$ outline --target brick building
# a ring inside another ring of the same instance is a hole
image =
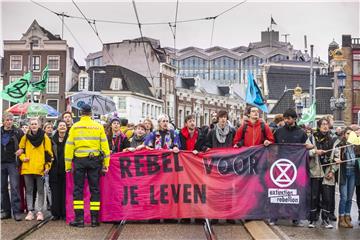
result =
[[[10,82],[14,81],[20,77],[30,69],[30,49],[32,43],[32,64],[33,76],[32,81],[40,81],[42,71],[48,64],[49,76],[47,87],[44,93],[36,92],[34,95],[34,101],[47,104],[62,112],[65,110],[65,93],[71,86],[77,82],[78,76],[80,70],[78,65],[74,58],[74,49],[68,46],[66,40],[62,40],[59,35],[55,35],[50,32],[41,26],[34,20],[30,27],[23,35],[20,40],[4,40],[4,68],[2,69],[3,77],[3,85],[5,86]],[[7,101],[3,101],[3,108],[6,109],[14,104]]]

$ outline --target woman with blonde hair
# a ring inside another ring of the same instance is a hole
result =
[[[22,138],[19,144],[19,149],[23,150],[19,158],[22,162],[21,175],[24,175],[26,190],[26,198],[28,213],[25,220],[34,220],[34,209],[33,194],[34,182],[36,182],[38,198],[37,210],[37,220],[40,221],[45,220],[42,212],[42,208],[44,204],[44,187],[42,177],[49,172],[53,158],[53,155],[50,138],[46,134],[40,127],[40,120],[32,117],[29,122],[30,127],[27,133]]]

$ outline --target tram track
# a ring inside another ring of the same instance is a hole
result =
[[[14,238],[13,240],[20,240],[24,239],[30,235],[34,232],[38,230],[51,221],[53,217],[52,216],[48,216],[44,218],[44,220],[37,223],[31,227]]]

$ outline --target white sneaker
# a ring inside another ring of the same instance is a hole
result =
[[[325,221],[325,220],[321,223],[323,224],[325,229],[332,229],[333,227],[333,225],[328,222],[330,221]]]
[[[310,221],[308,225],[308,228],[315,228],[316,227],[314,222],[312,221]]]
[[[34,215],[32,211],[29,211],[26,217],[25,218],[26,221],[30,221],[34,219]]]
[[[43,221],[44,220],[44,216],[43,216],[42,212],[38,212],[37,215],[37,221]]]

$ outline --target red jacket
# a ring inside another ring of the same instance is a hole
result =
[[[253,124],[248,120],[247,119],[246,123],[241,126],[237,131],[233,141],[233,145],[237,144],[239,147],[244,146],[248,147],[250,146],[261,145],[266,140],[271,141],[269,142],[274,143],[274,138],[271,130],[268,124],[264,123],[264,131],[262,131],[261,124],[262,120],[259,119],[255,124]],[[242,138],[241,138],[242,134],[245,124],[247,124],[246,132]],[[240,143],[243,138],[242,144]]]

